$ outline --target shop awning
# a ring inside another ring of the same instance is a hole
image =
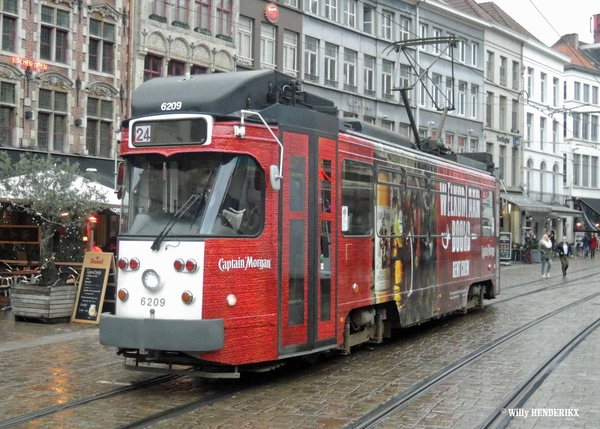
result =
[[[597,214],[600,215],[600,201],[599,199],[581,198],[578,200]]]
[[[552,207],[551,205],[552,210],[551,214],[554,215],[562,217],[572,217],[581,216],[583,212],[562,206],[557,206],[553,205]]]
[[[533,200],[526,196],[521,194],[502,194],[501,197],[507,201],[518,206],[521,210],[525,210],[531,212],[549,213],[552,211],[553,207],[549,205]]]

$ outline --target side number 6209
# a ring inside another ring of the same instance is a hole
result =
[[[181,100],[176,102],[166,102],[161,104],[161,110],[166,111],[179,110],[182,108],[182,104]]]

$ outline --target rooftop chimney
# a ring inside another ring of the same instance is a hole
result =
[[[594,38],[594,43],[600,43],[600,14],[597,14],[592,17],[592,21]]]
[[[578,34],[568,34],[563,36],[562,37],[562,38],[565,44],[567,44],[577,50],[579,49],[579,43]]]

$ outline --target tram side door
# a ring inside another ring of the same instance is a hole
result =
[[[336,322],[336,265],[334,255],[336,255],[336,185],[337,139],[317,135],[313,130],[283,131],[284,153],[281,233],[282,234],[280,308],[280,336],[279,347],[281,356],[307,351],[335,344]]]

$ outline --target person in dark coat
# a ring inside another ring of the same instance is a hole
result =
[[[572,255],[572,251],[571,244],[568,243],[566,237],[562,237],[562,242],[557,244],[555,248],[556,252],[559,256],[561,263],[563,278],[567,276],[567,270],[569,266],[569,259]]]
[[[591,241],[589,237],[586,233],[581,240],[582,245],[584,253],[584,258],[586,258],[589,256],[590,248],[590,241]]]

